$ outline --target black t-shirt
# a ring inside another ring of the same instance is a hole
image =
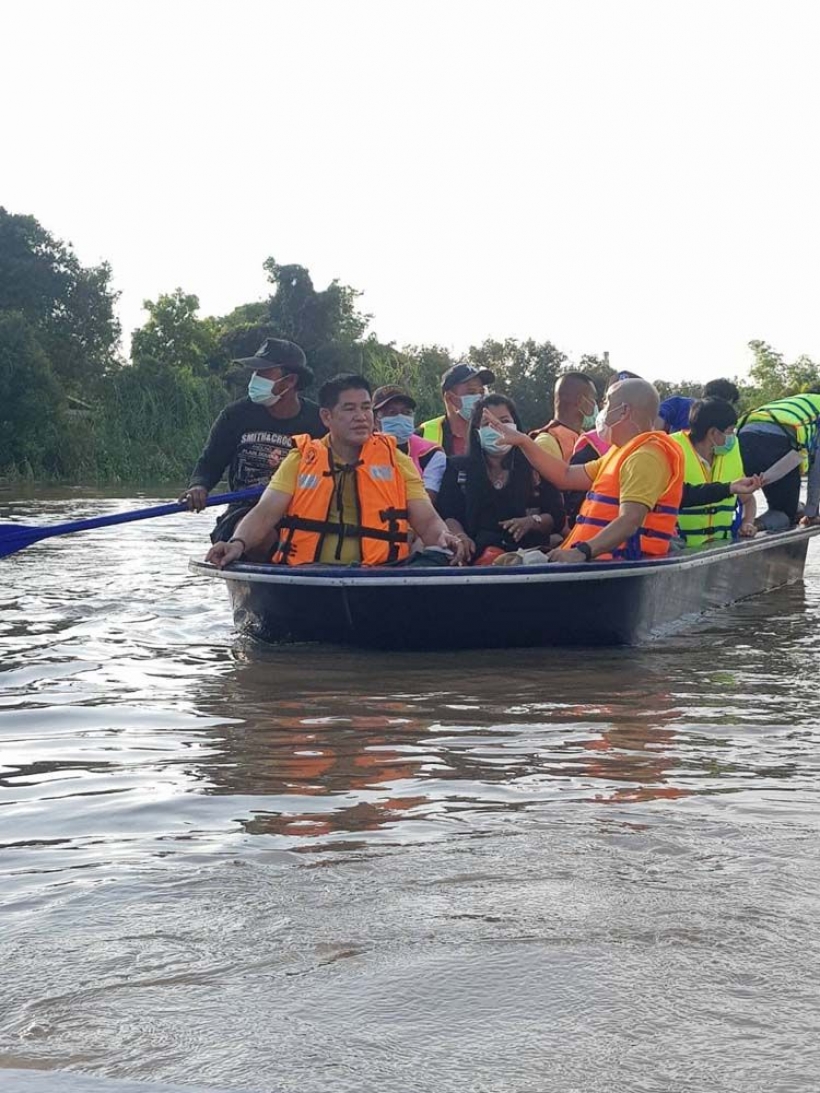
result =
[[[190,486],[201,486],[210,491],[221,478],[227,467],[230,491],[267,483],[280,464],[293,448],[292,435],[307,434],[314,438],[321,438],[327,431],[320,418],[318,405],[301,397],[299,413],[293,417],[280,419],[272,417],[267,408],[245,397],[227,406],[214,422],[204,449],[192,473]]]

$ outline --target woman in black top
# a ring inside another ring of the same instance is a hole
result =
[[[560,491],[537,475],[519,450],[500,443],[500,434],[485,423],[485,408],[489,408],[497,418],[521,430],[522,424],[513,400],[493,393],[481,399],[475,406],[470,423],[467,455],[449,458],[436,506],[449,528],[464,541],[475,564],[489,564],[501,553],[521,548],[549,547],[551,534],[563,532],[565,523],[564,505]]]

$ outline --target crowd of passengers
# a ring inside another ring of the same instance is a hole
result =
[[[737,386],[723,378],[705,384],[702,399],[674,397],[661,402],[654,386],[629,371],[612,375],[601,403],[595,382],[581,372],[567,372],[555,383],[553,419],[532,433],[525,431],[513,399],[490,392],[494,373],[462,362],[446,370],[441,380],[443,414],[417,426],[412,392],[396,385],[372,389],[363,376],[343,373],[321,385],[318,406],[302,394],[314,379],[301,348],[289,341],[268,338],[253,357],[234,362],[248,375],[247,396],[229,405],[217,418],[182,501],[198,512],[227,469],[231,491],[257,485],[266,486],[258,500],[232,505],[216,523],[207,560],[221,566],[242,559],[294,565],[313,564],[494,565],[584,562],[664,556],[672,550],[708,546],[800,524],[817,524],[820,495],[820,390],[813,390],[769,403],[739,417]],[[769,508],[761,517],[756,512],[754,493],[762,488]],[[798,504],[802,474],[808,475],[806,505]]]

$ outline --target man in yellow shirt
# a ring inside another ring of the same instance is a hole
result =
[[[536,471],[562,490],[589,490],[606,464],[613,459],[618,450],[645,434],[645,441],[627,456],[620,468],[616,515],[591,538],[571,546],[553,549],[547,557],[553,562],[581,563],[603,554],[609,556],[639,530],[662,496],[668,491],[675,472],[663,447],[653,441],[660,434],[652,432],[660,399],[652,384],[640,379],[627,379],[615,384],[609,391],[604,407],[598,416],[597,431],[602,438],[611,442],[613,449],[601,458],[580,466],[571,466],[547,452],[532,439],[492,422],[503,434],[503,441],[520,447]]]
[[[318,561],[325,564],[352,564],[362,561],[362,537],[355,535],[346,535],[343,530],[362,523],[358,470],[362,464],[362,451],[375,435],[370,384],[362,376],[340,375],[325,383],[319,391],[320,416],[329,432],[322,440],[310,443],[323,445],[328,450],[333,484],[332,496],[323,523],[328,525],[327,533],[321,536]],[[269,555],[276,538],[276,530],[283,518],[292,513],[292,501],[303,484],[299,479],[312,476],[300,474],[302,451],[296,450],[288,455],[274,475],[259,502],[237,526],[234,537],[228,543],[215,543],[205,560],[222,567],[239,559],[246,553]],[[396,487],[407,515],[407,521],[423,547],[433,547],[450,552],[454,563],[462,562],[463,546],[449,531],[434,509],[416,469],[409,457],[398,451],[390,438],[381,437],[383,444],[391,447],[390,456],[399,475]],[[380,471],[390,468],[376,467]]]

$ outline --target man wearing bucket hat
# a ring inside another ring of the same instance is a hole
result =
[[[292,448],[294,435],[305,434],[317,439],[325,435],[326,429],[321,420],[318,406],[300,393],[314,381],[301,347],[286,339],[267,338],[253,356],[232,361],[238,368],[227,378],[243,380],[247,385],[247,395],[225,407],[212,426],[206,445],[195,466],[187,489],[180,498],[192,512],[204,508],[209,491],[220,481],[227,468],[230,491],[266,484]],[[230,538],[238,522],[254,506],[246,502],[230,506],[219,518],[211,535],[212,542],[225,541]]]
[[[446,468],[447,458],[439,444],[421,438],[414,433],[416,403],[409,391],[398,385],[384,385],[373,392],[373,408],[376,431],[394,436],[399,450],[410,457],[421,477],[426,490],[432,501],[436,500]]]
[[[495,375],[490,369],[477,368],[467,363],[460,363],[453,366],[442,375],[441,387],[446,414],[423,423],[417,431],[421,437],[442,447],[447,456],[466,454],[470,420],[473,408],[480,398],[486,394],[486,386],[495,383]]]

